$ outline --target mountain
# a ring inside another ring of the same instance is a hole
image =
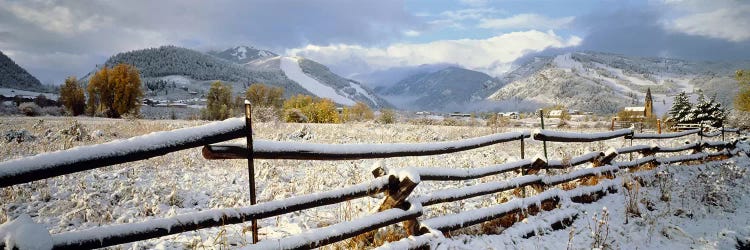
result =
[[[261,50],[248,46],[239,46],[237,47],[232,48],[219,52],[215,51],[211,51],[207,52],[207,54],[227,60],[234,63],[243,64],[256,60],[264,58],[275,57],[279,55],[267,50]]]
[[[379,92],[385,99],[390,101],[400,108],[411,110],[454,111],[466,109],[466,105],[473,102],[481,101],[503,85],[496,79],[484,73],[470,70],[454,66],[450,66],[433,72],[431,71],[419,73],[406,77],[387,89]]]
[[[673,96],[681,91],[691,93],[700,88],[709,96],[716,95],[719,102],[731,108],[732,98],[737,92],[736,83],[731,76],[735,69],[750,67],[750,62],[699,62],[675,59],[648,57],[635,57],[606,53],[586,51],[588,52],[575,52],[549,57],[537,57],[521,64],[500,79],[505,85],[486,99],[494,101],[503,101],[518,99],[535,102],[544,105],[563,104],[569,108],[608,114],[614,113],[626,106],[634,106],[643,105],[646,89],[651,89],[654,100],[655,113],[662,115],[671,107]]]
[[[455,65],[451,64],[425,64],[417,66],[406,66],[392,67],[387,69],[364,73],[357,74],[350,76],[351,78],[359,81],[369,87],[373,89],[376,93],[384,90],[394,85],[400,81],[408,77],[419,74],[430,73]]]
[[[0,51],[0,87],[32,91],[42,91],[46,90],[39,80],[30,74],[24,69],[18,65],[10,58]]]
[[[355,81],[343,78],[334,74],[324,66],[304,58],[296,59],[285,68],[280,62],[282,58],[271,52],[242,46],[219,52],[204,53],[175,46],[164,46],[157,48],[152,48],[120,53],[109,58],[104,65],[111,67],[122,62],[133,65],[140,71],[144,84],[148,88],[147,98],[181,100],[199,97],[207,93],[213,81],[219,80],[232,85],[233,95],[240,95],[252,83],[261,83],[284,88],[286,97],[297,94],[304,94],[330,98],[339,104],[352,105],[357,101],[361,101],[375,108],[390,106],[387,102],[375,96],[373,92]],[[87,81],[91,73],[82,80]]]

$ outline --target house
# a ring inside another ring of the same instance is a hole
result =
[[[498,117],[503,117],[511,119],[519,119],[519,114],[516,112],[501,112],[497,113]]]
[[[619,115],[621,120],[629,119],[634,120],[632,119],[642,120],[646,118],[651,118],[654,116],[653,111],[653,101],[651,93],[648,87],[645,99],[644,106],[626,107],[621,111]]]
[[[563,116],[563,110],[550,110],[548,113],[548,117],[551,118],[559,118]]]

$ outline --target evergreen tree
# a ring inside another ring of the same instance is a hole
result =
[[[682,92],[675,96],[674,101],[672,107],[669,112],[669,114],[674,122],[681,123],[690,123],[693,119],[691,111],[692,108],[687,95],[685,92]]]
[[[710,105],[708,109],[708,113],[710,119],[708,124],[714,127],[722,127],[723,123],[726,118],[726,111],[725,111],[720,103],[716,101],[716,96],[714,95],[709,101]]]
[[[695,106],[691,109],[691,113],[693,118],[693,122],[698,123],[704,125],[710,125],[712,119],[710,116],[710,109],[712,105],[708,100],[707,101],[703,92],[699,90],[698,93],[698,98]]]

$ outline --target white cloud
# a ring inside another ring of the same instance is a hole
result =
[[[34,6],[28,6],[17,3],[13,3],[5,2],[9,11],[21,19],[34,24],[43,29],[61,34],[69,34],[94,30],[111,20],[98,15],[94,15],[83,17],[78,16],[69,8],[62,6],[54,6],[42,4],[38,4]]]
[[[411,37],[415,37],[420,35],[421,33],[419,31],[413,30],[407,30],[402,33],[405,35]]]
[[[519,32],[512,32],[484,39],[474,39],[442,40],[425,43],[399,43],[384,47],[365,47],[357,45],[339,44],[324,46],[309,45],[304,47],[286,50],[286,54],[307,57],[340,69],[344,74],[361,73],[356,70],[376,70],[399,66],[411,66],[424,64],[445,63],[454,63],[470,69],[479,70],[494,75],[498,75],[507,71],[514,60],[529,53],[536,52],[549,48],[558,48],[576,46],[582,42],[581,38],[575,36],[565,39],[551,31],[545,32],[534,30]],[[352,61],[364,62],[368,65],[364,68],[352,69],[347,67]]]
[[[704,8],[699,8],[694,5],[688,5],[692,8],[687,9],[685,6],[672,6],[680,10],[688,13],[670,20],[663,21],[666,29],[687,34],[728,40],[734,42],[750,41],[750,5],[748,2],[734,1],[735,6],[727,5],[727,2],[711,6],[701,6]]]
[[[549,29],[553,29],[566,28],[575,18],[571,16],[560,18],[549,18],[541,15],[530,13],[523,14],[520,14],[505,18],[484,18],[480,20],[479,27],[483,28],[504,30],[511,29],[517,30],[536,29],[540,29],[544,30]]]

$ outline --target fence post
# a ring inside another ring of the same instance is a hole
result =
[[[632,148],[633,144],[633,137],[635,136],[631,135],[630,140],[630,145]],[[629,161],[632,161],[633,159],[633,155],[632,151],[629,155]]]
[[[722,141],[725,141],[725,137],[724,126],[722,126],[721,129]]]
[[[389,179],[389,188],[385,193],[385,197],[378,210],[379,211],[384,211],[388,209],[395,208],[408,209],[409,204],[406,200],[410,194],[418,184],[418,183],[405,176],[400,179],[395,175],[391,175]],[[419,224],[414,218],[403,222],[404,227],[408,235],[414,235],[418,233],[419,228]],[[370,238],[375,235],[371,231],[366,238]]]
[[[520,154],[521,152],[521,159],[525,159],[525,151],[524,138],[525,137],[521,136],[520,143],[521,149]]]
[[[702,143],[703,137],[703,123],[701,123],[703,122],[699,123],[699,134],[698,132],[699,138],[699,143]]]
[[[254,171],[254,158],[252,127],[251,103],[247,99],[245,102],[245,124],[247,131],[246,137],[247,143],[247,157],[248,165],[249,181],[250,197],[251,205],[256,205],[256,189]],[[253,218],[251,227],[252,231],[253,244],[258,243],[258,229],[257,220]]]
[[[610,131],[614,131],[615,122],[616,118],[614,117],[612,117],[611,122]]]
[[[544,130],[544,120],[543,109],[539,109],[539,114],[541,121],[541,129]],[[547,149],[546,140],[542,140],[543,144],[543,149],[545,160],[548,160],[547,151]]]
[[[661,134],[662,133],[661,124],[661,120],[659,119],[657,119],[657,124],[658,134]]]

